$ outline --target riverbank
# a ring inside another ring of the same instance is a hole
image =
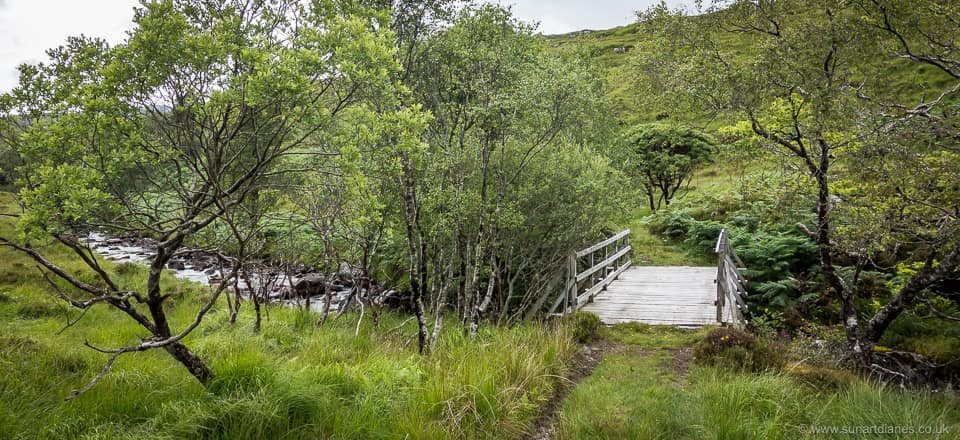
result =
[[[351,312],[317,327],[317,314],[300,308],[266,306],[261,331],[254,332],[252,307],[244,307],[233,326],[225,303],[219,302],[185,342],[210,366],[215,378],[206,389],[163,349],[121,355],[110,372],[93,389],[70,401],[63,400],[73,391],[87,384],[100,370],[109,357],[84,345],[112,348],[138,343],[147,333],[122,313],[102,303],[95,306],[74,325],[66,326],[81,314],[62,305],[29,257],[5,247],[0,250],[0,350],[0,438],[207,438],[240,439],[281,438],[524,438],[532,431],[540,406],[554,396],[557,384],[566,376],[576,347],[566,325],[545,327],[533,322],[507,327],[483,326],[476,340],[466,337],[460,327],[452,324],[443,330],[431,354],[417,355],[415,323],[406,314],[381,313],[378,325]],[[191,322],[198,307],[210,295],[208,286],[174,277],[172,271],[163,273],[170,326],[179,330]],[[130,258],[103,264],[121,288],[143,287],[148,271]],[[63,245],[42,246],[43,252],[70,273],[83,273],[83,265]],[[0,233],[13,233],[14,218],[0,216]],[[14,202],[0,193],[0,206]],[[129,243],[112,242],[121,251]]]
[[[349,266],[341,269],[329,283],[325,283],[327,275],[301,264],[284,267],[274,266],[265,261],[254,261],[249,264],[249,272],[240,274],[233,288],[240,291],[240,295],[248,299],[252,291],[260,292],[266,301],[295,307],[308,306],[313,312],[322,312],[326,298],[324,289],[328,287],[332,290],[330,310],[335,311],[350,297],[354,287]],[[149,238],[111,235],[103,232],[91,232],[80,239],[92,250],[106,260],[118,263],[130,263],[146,266],[156,254],[157,242]],[[229,269],[217,254],[199,249],[183,249],[165,267],[175,278],[205,285],[217,284]],[[253,284],[248,287],[246,280]]]

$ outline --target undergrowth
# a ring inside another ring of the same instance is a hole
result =
[[[870,433],[867,429],[897,427],[903,432],[914,430],[922,438],[953,439],[960,430],[960,408],[955,397],[929,391],[911,392],[876,384],[845,371],[793,361],[780,368],[772,366],[763,369],[733,368],[728,364],[705,365],[689,359],[689,349],[707,336],[709,329],[691,330],[634,324],[612,326],[603,333],[610,340],[623,346],[609,351],[592,375],[579,384],[564,402],[557,431],[558,439],[769,439],[836,438],[826,434],[813,433],[814,429],[846,429],[852,432],[842,438],[905,438],[901,436]],[[715,333],[713,346],[758,347],[758,338],[744,334],[719,341],[726,333]]]
[[[357,315],[349,314],[316,328],[317,315],[300,310],[272,305],[260,333],[253,332],[251,307],[245,306],[236,324],[231,326],[225,305],[220,303],[184,342],[212,368],[215,379],[205,389],[162,349],[122,355],[102,382],[72,401],[63,399],[87,383],[102,367],[108,356],[85,347],[85,342],[107,349],[137,343],[148,334],[124,315],[103,305],[92,308],[78,324],[65,328],[68,319],[79,316],[54,299],[54,291],[25,256],[0,248],[0,351],[0,438],[152,438],[254,439],[273,438],[393,439],[416,438],[522,438],[528,436],[539,408],[552,397],[576,350],[571,327],[564,323],[546,327],[534,322],[508,327],[485,326],[474,341],[454,325],[447,326],[430,354],[417,355],[414,324],[401,315],[383,313],[378,329],[366,318],[357,328]],[[168,316],[175,330],[191,321],[207,289],[168,277],[164,284],[170,294]],[[107,264],[121,286],[143,288],[147,268],[129,264]],[[72,273],[81,273],[81,268],[62,247],[46,246],[43,252]],[[0,217],[0,231],[10,232],[13,220]],[[2,195],[1,204],[10,204],[9,195]]]

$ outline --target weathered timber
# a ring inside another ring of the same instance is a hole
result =
[[[617,281],[611,284],[603,294],[594,297],[593,302],[584,306],[583,310],[597,314],[603,323],[610,324],[625,322],[638,322],[657,325],[698,326],[717,324],[714,314],[714,299],[716,294],[713,282],[716,269],[711,267],[676,267],[642,266],[630,268],[623,273]]]
[[[716,276],[716,320],[721,323],[728,323],[738,326],[745,326],[747,322],[745,316],[747,309],[745,298],[747,291],[745,287],[747,280],[742,276],[741,269],[744,265],[729,242],[729,232],[725,227],[721,232],[716,245],[715,251],[718,257],[718,264]]]
[[[718,267],[633,267],[630,259],[629,230],[623,231],[605,240],[569,255],[564,266],[564,290],[555,299],[548,313],[552,315],[569,313],[581,309],[597,314],[603,323],[638,322],[660,325],[697,326],[728,323],[741,326],[746,324],[746,280],[741,273],[743,263],[730,245],[727,229],[723,229],[717,241]]]
[[[596,252],[610,245],[619,240],[628,239],[630,231],[631,230],[627,229],[601,242],[582,250],[575,253],[575,258],[580,258]]]

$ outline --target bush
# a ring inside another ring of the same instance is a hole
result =
[[[712,331],[694,347],[694,358],[697,363],[704,365],[726,368],[737,371],[746,371],[757,372],[781,368],[785,362],[785,349],[782,344],[759,339],[749,333],[730,327],[723,327]]]
[[[573,329],[573,339],[579,343],[588,343],[598,338],[602,324],[599,317],[592,313],[579,311],[569,315],[568,318]]]
[[[817,292],[819,272],[819,249],[813,240],[799,231],[794,222],[805,217],[799,213],[788,223],[781,221],[776,212],[782,211],[776,201],[750,196],[706,191],[695,196],[683,199],[668,209],[659,211],[649,218],[648,227],[652,233],[683,243],[684,248],[697,255],[713,257],[717,239],[722,229],[728,227],[733,246],[746,266],[745,276],[750,282],[747,287],[751,294],[747,298],[751,310],[769,309],[779,312],[788,312],[820,298]],[[794,208],[782,207],[788,211]]]
[[[27,319],[37,319],[61,314],[60,309],[56,306],[47,302],[39,301],[32,301],[20,305],[17,310],[17,316]]]
[[[39,350],[39,345],[34,338],[17,336],[0,336],[0,355],[1,355],[7,352],[12,353],[33,353]]]
[[[31,273],[30,268],[19,262],[15,262],[0,270],[0,285],[16,285],[21,284],[30,279],[35,272]]]
[[[51,357],[48,360],[53,372],[60,372],[70,374],[74,374],[84,372],[88,366],[86,359],[81,355],[75,352],[66,352],[62,353],[53,353]]]
[[[792,377],[799,382],[810,386],[818,390],[829,391],[833,391],[845,388],[857,382],[857,376],[853,373],[847,370],[829,368],[808,364],[798,364],[788,369],[787,373]]]

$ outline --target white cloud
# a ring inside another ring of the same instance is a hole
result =
[[[0,93],[10,90],[17,84],[17,66],[22,63],[33,63],[46,61],[45,49],[61,45],[69,36],[82,35],[103,38],[113,45],[124,40],[126,31],[132,27],[132,8],[139,3],[135,0],[102,0],[90,1],[68,0],[0,0]],[[507,5],[513,5],[514,13],[523,20],[530,22],[537,21],[541,23],[539,30],[546,34],[564,33],[584,29],[605,29],[634,22],[634,10],[645,9],[658,0],[492,0]],[[668,0],[671,6],[691,5],[694,0]]]
[[[112,44],[123,41],[126,31],[132,27],[133,7],[139,3],[135,0],[105,0],[87,1],[65,0],[0,0],[0,93],[13,89],[17,82],[17,66],[22,63],[34,63],[46,61],[45,49],[60,46],[69,36],[82,35],[103,38]]]
[[[539,31],[545,34],[558,34],[587,29],[605,29],[625,25],[635,21],[634,13],[638,10],[643,10],[659,2],[659,0],[500,0],[496,0],[499,4],[512,5],[515,15],[526,21],[540,21]],[[692,8],[694,0],[668,0],[667,4],[672,7],[683,7]]]

